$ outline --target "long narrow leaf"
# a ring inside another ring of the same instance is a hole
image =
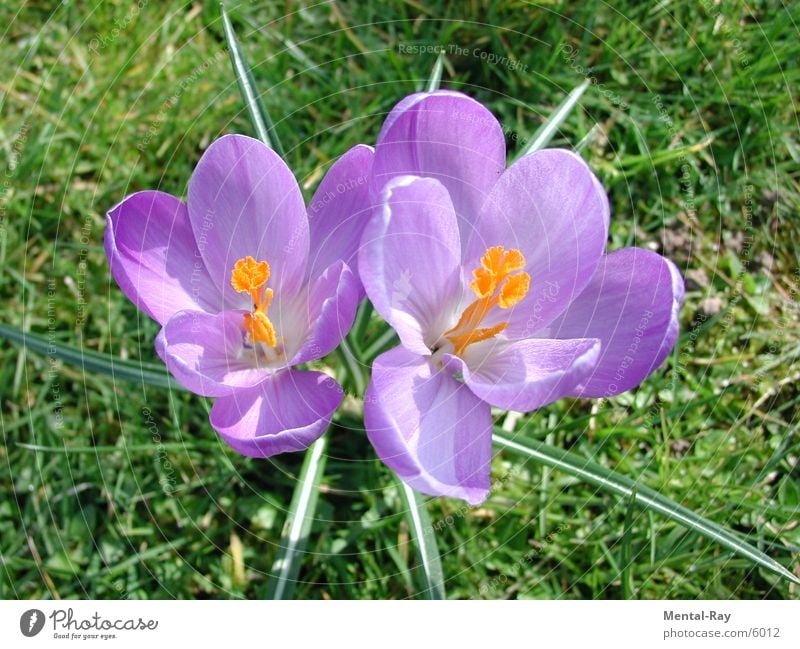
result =
[[[220,4],[224,31],[233,68],[239,88],[258,138],[282,157],[285,157],[284,151],[268,113],[264,106],[257,91],[251,70],[239,46],[233,26],[223,3]]]
[[[635,593],[633,574],[632,540],[633,532],[633,514],[636,502],[637,487],[635,485],[628,501],[624,522],[623,533],[622,556],[621,562],[622,566],[622,571],[621,578],[623,589],[623,598],[627,600],[633,598]]]
[[[426,92],[433,92],[439,88],[441,80],[444,62],[444,53],[440,52],[437,58],[426,86]]]
[[[305,457],[283,529],[279,553],[272,567],[270,583],[267,590],[269,599],[287,599],[291,598],[304,554],[307,541],[313,523],[319,492],[319,485],[324,472],[328,434],[319,438],[307,451]]]
[[[83,368],[84,371],[105,374],[116,379],[170,389],[184,389],[170,377],[165,367],[157,364],[119,359],[109,355],[65,345],[38,334],[22,331],[6,324],[0,324],[0,336],[9,340],[20,344],[25,348],[42,355],[57,359],[67,364]]]
[[[364,374],[362,363],[357,357],[345,338],[341,341],[337,351],[338,356],[347,368],[355,390],[357,394],[363,394],[366,389],[367,380]]]
[[[629,478],[570,452],[534,440],[514,441],[496,429],[493,438],[496,443],[512,452],[559,470],[608,492],[627,498],[648,510],[659,513],[689,529],[710,539],[772,572],[800,585],[800,579],[776,561],[727,529],[663,496],[655,490],[638,484]]]
[[[445,599],[445,589],[441,561],[427,508],[418,493],[399,479],[398,483],[406,508],[406,512],[412,537],[420,563],[420,574],[423,587],[423,594],[429,599]]]
[[[371,316],[374,310],[373,306],[370,300],[364,299],[358,309],[354,324],[351,330],[350,336],[355,344],[353,346],[361,351],[363,339],[365,339]]]
[[[516,157],[520,158],[528,154],[543,148],[547,145],[573,109],[577,104],[583,94],[590,84],[588,79],[572,90],[569,94],[536,132],[527,145]]]
[[[367,348],[363,353],[363,359],[366,364],[370,364],[378,355],[392,346],[395,346],[399,342],[396,332],[391,327],[387,327]]]

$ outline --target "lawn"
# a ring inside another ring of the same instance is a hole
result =
[[[800,483],[798,421],[800,369],[800,218],[800,142],[796,104],[800,70],[799,5],[779,2],[477,2],[227,2],[236,33],[289,164],[309,199],[330,164],[357,142],[374,142],[386,114],[400,98],[425,86],[440,50],[446,54],[441,86],[466,92],[486,104],[502,122],[512,159],[571,91],[588,78],[591,83],[549,144],[578,150],[607,187],[613,212],[609,248],[637,245],[674,259],[688,283],[679,343],[665,365],[632,392],[602,401],[566,399],[526,416],[496,412],[495,423],[506,432],[568,450],[650,488],[732,531],[800,577]],[[5,169],[0,204],[0,324],[39,335],[48,344],[39,350],[0,340],[0,598],[260,598],[272,594],[270,579],[303,457],[294,453],[259,461],[239,456],[222,443],[208,423],[209,400],[121,373],[109,377],[87,358],[66,359],[64,346],[137,362],[160,363],[152,347],[158,326],[130,304],[111,278],[102,245],[106,211],[129,192],[158,188],[183,197],[191,170],[208,144],[224,132],[256,135],[233,73],[217,3],[33,2],[1,2],[0,141]],[[448,499],[425,499],[449,598],[796,598],[798,586],[643,505],[497,447],[493,460],[493,495],[479,508]],[[292,595],[298,598],[412,598],[420,595],[418,563],[399,485],[376,457],[361,428],[359,387],[353,383],[345,406],[331,430],[310,532]],[[363,323],[365,348],[381,336],[377,314]],[[334,354],[321,363],[341,372],[343,356]]]

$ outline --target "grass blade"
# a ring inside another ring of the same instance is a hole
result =
[[[543,148],[547,145],[573,109],[577,104],[583,94],[590,84],[588,79],[572,90],[569,94],[536,132],[529,142],[518,155],[516,159]]]
[[[350,335],[352,345],[360,352],[361,348],[362,342],[365,339],[371,316],[374,310],[372,303],[368,299],[364,299],[358,309],[356,317]]]
[[[601,132],[601,128],[599,124],[594,124],[588,132],[579,142],[575,147],[575,152],[580,154],[597,135],[597,134]]]
[[[347,338],[341,340],[336,352],[346,368],[348,369],[350,378],[352,379],[353,387],[358,395],[363,395],[367,386],[367,379],[364,374],[362,361],[358,358],[349,344]]]
[[[267,591],[267,598],[279,600],[291,598],[304,554],[306,543],[313,523],[319,492],[319,485],[324,473],[328,435],[323,435],[307,450],[284,526],[278,555],[272,567],[271,576]]]
[[[285,157],[284,151],[268,113],[264,107],[254,81],[251,70],[239,46],[232,23],[223,3],[220,4],[224,31],[233,68],[239,88],[258,138],[282,157]]]
[[[412,537],[420,563],[419,573],[422,581],[423,593],[428,599],[446,599],[444,584],[442,565],[426,504],[417,492],[403,482],[398,480],[400,491],[406,507],[406,514]]]
[[[624,522],[622,552],[621,565],[622,563],[622,572],[621,576],[623,591],[623,598],[627,600],[633,599],[635,593],[635,589],[632,566],[633,567],[632,547],[631,549],[632,537],[633,515],[636,502],[637,486],[634,486],[633,490],[628,500]]]
[[[776,574],[800,585],[800,579],[775,560],[751,545],[729,530],[663,496],[653,489],[637,484],[631,479],[572,453],[534,440],[526,439],[522,442],[513,440],[497,430],[493,437],[496,443],[512,452],[545,465],[565,472],[598,488],[628,499],[650,511],[654,511],[680,524],[688,529],[706,537]]]
[[[444,53],[440,52],[437,58],[426,86],[426,92],[433,92],[439,88],[440,86],[443,69],[444,59]]]
[[[108,375],[115,379],[170,389],[184,389],[172,379],[164,366],[157,364],[119,359],[109,355],[65,345],[38,334],[22,331],[14,327],[0,323],[0,337],[20,344],[26,349],[48,357],[57,359],[67,364],[80,367],[86,372],[93,372]]]
[[[387,327],[367,348],[362,354],[365,364],[369,365],[378,355],[392,346],[399,344],[399,340],[395,331],[391,327]]]

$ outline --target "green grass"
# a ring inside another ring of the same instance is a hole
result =
[[[668,254],[690,278],[679,345],[667,364],[634,392],[603,402],[564,400],[529,416],[497,421],[622,473],[735,531],[800,575],[800,484],[798,428],[800,144],[795,100],[800,74],[799,10],[788,3],[635,3],[408,3],[228,4],[240,42],[292,169],[309,197],[332,160],[359,141],[373,141],[388,110],[405,94],[424,87],[437,55],[408,53],[406,45],[451,45],[441,86],[465,91],[489,105],[506,129],[510,158],[524,149],[546,117],[587,75],[593,82],[550,145],[578,147],[609,190],[613,213],[610,248],[637,244]],[[0,142],[6,164],[0,201],[0,321],[58,342],[135,361],[158,362],[151,345],[158,328],[129,303],[110,278],[102,247],[104,212],[128,192],[155,187],[181,195],[203,147],[223,132],[255,133],[230,66],[217,5],[149,3],[138,14],[126,3],[1,4]],[[257,461],[239,457],[220,442],[207,422],[207,401],[183,392],[123,381],[0,341],[0,556],[0,597],[124,598],[265,597],[302,454]],[[428,501],[449,598],[794,598],[798,587],[657,515],[561,473],[501,451],[493,460],[493,496],[477,509],[449,500]],[[350,415],[359,405],[354,398],[332,431],[316,510],[295,597],[410,598],[420,590],[410,568],[417,562],[400,492]],[[377,322],[370,321],[364,336],[377,337]]]

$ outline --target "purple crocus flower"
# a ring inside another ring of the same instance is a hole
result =
[[[163,326],[156,340],[156,350],[176,380],[195,394],[216,398],[210,413],[211,424],[231,447],[246,456],[260,457],[306,448],[325,431],[343,395],[337,382],[321,372],[292,369],[332,352],[350,328],[363,291],[355,271],[357,247],[364,223],[367,181],[374,151],[368,147],[357,145],[338,160],[324,178],[307,214],[298,184],[283,160],[259,140],[232,134],[215,141],[202,156],[189,182],[187,203],[160,191],[144,191],[130,195],[108,212],[105,246],[113,276],[122,290],[135,305]]]
[[[610,397],[635,387],[661,364],[675,343],[684,288],[681,276],[673,263],[650,251],[630,247],[605,254],[610,208],[603,187],[580,157],[566,150],[542,150],[525,156],[506,169],[504,137],[499,123],[483,105],[456,91],[413,94],[399,103],[387,118],[376,145],[370,183],[377,208],[365,230],[359,255],[360,274],[367,294],[379,313],[397,332],[402,344],[376,358],[365,402],[365,426],[379,457],[412,487],[426,494],[458,497],[477,505],[489,493],[492,427],[491,406],[528,413],[562,397]]]

